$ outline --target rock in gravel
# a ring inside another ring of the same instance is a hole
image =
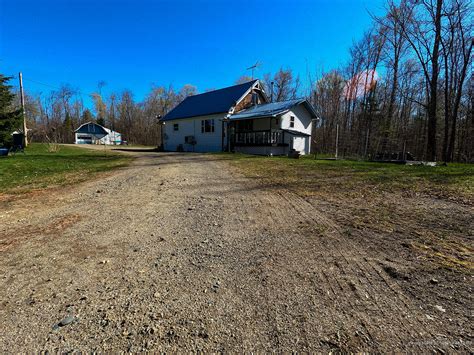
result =
[[[74,316],[67,316],[59,322],[53,326],[53,329],[58,329],[59,327],[63,327],[67,325],[71,324],[77,320],[78,319]]]
[[[434,278],[433,277],[430,281],[431,284],[438,284],[439,282],[440,281]]]
[[[436,305],[435,308],[441,312],[444,312],[442,313],[446,312],[446,309],[439,305]]]

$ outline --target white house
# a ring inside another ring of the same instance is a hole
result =
[[[90,122],[82,124],[78,129],[75,130],[75,144],[98,144],[117,145],[121,144],[122,140],[121,134],[115,131],[111,130],[96,123]]]
[[[312,120],[317,118],[314,109],[307,100],[299,99],[281,102],[270,103],[258,79],[249,82],[214,91],[188,97],[160,120],[163,128],[164,149],[170,151],[216,152],[221,151],[229,151],[263,155],[285,155],[292,149],[302,154],[310,154]]]

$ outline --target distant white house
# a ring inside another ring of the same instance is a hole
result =
[[[92,122],[82,124],[78,129],[75,130],[75,144],[98,144],[117,145],[121,144],[122,140],[121,134],[115,131],[111,130],[96,123]]]
[[[303,155],[310,153],[312,122],[317,116],[311,104],[306,99],[299,99],[281,102],[270,102],[258,79],[242,84],[233,86],[188,97],[161,119],[163,130],[164,149],[170,151],[207,152],[229,151],[263,155],[285,155],[292,149]]]

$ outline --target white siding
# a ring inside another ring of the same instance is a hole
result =
[[[90,133],[75,133],[75,144],[103,144],[110,145],[114,144],[116,145],[121,144],[121,134],[117,132],[108,130],[110,133],[106,135],[98,135]],[[88,137],[91,139],[83,139],[83,137]]]
[[[312,119],[311,115],[303,105],[298,105],[288,112],[281,116],[282,117],[281,128],[284,129],[288,129],[308,134],[311,134],[311,119]],[[295,116],[295,123],[294,128],[290,127],[290,120],[291,116]]]
[[[107,128],[105,128],[108,133],[108,135],[107,135],[101,139],[101,144],[114,145],[120,145],[122,141],[122,137],[121,134],[115,131],[113,131]]]
[[[292,148],[301,153],[302,154],[306,153],[306,137],[302,137],[296,136],[294,138],[293,136],[293,141]]]
[[[202,116],[191,118],[166,121],[164,127],[164,135],[165,133],[164,146],[165,150],[170,151],[176,151],[179,145],[183,146],[184,151],[191,152],[217,152],[222,151],[222,120],[225,118],[226,114],[218,114],[216,115]],[[214,119],[214,132],[210,133],[201,133],[201,121],[206,119]],[[196,143],[194,146],[190,144],[185,143],[185,136],[194,136]],[[178,123],[178,131],[174,131],[174,125]]]
[[[305,105],[298,105],[288,112],[281,116],[281,129],[287,129],[311,135],[312,131],[312,116],[304,106]],[[310,136],[295,136],[285,132],[285,142],[289,144],[290,148],[292,148],[300,152],[301,155],[310,154]],[[295,117],[294,118],[294,127],[290,127],[291,116]]]

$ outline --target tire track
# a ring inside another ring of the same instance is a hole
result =
[[[368,257],[363,255],[358,247],[354,244],[350,238],[344,238],[339,226],[335,223],[327,218],[312,205],[305,200],[295,195],[288,192],[284,192],[279,194],[299,213],[309,219],[315,219],[320,223],[327,226],[330,231],[328,234],[333,244],[333,250],[337,251],[340,256],[344,260],[347,267],[351,269],[351,263],[345,254],[341,251],[346,249],[339,243],[349,244],[351,251],[356,253],[358,257],[350,260],[355,262],[362,274],[369,274],[372,276],[362,278],[370,284],[365,288],[366,294],[370,295],[382,316],[384,319],[393,319],[393,315],[403,313],[409,314],[412,312],[418,312],[417,308],[414,304],[409,305],[410,302],[396,282],[394,287],[380,269],[366,259]],[[405,323],[403,319],[396,317],[400,325],[400,329],[392,332],[392,336],[399,339],[400,344],[404,344],[405,340],[400,336],[404,331],[408,331],[412,339],[418,339],[420,335],[415,329],[416,326],[426,330],[426,325],[419,321],[419,316],[413,320],[418,324]],[[379,301],[375,296],[384,294],[383,289],[379,289],[371,280],[379,278],[391,292],[401,303],[403,307],[396,302]],[[371,272],[359,262],[363,259],[373,272]],[[384,311],[388,306],[395,309]],[[360,280],[360,285],[364,284]],[[314,211],[312,214],[308,211]]]

